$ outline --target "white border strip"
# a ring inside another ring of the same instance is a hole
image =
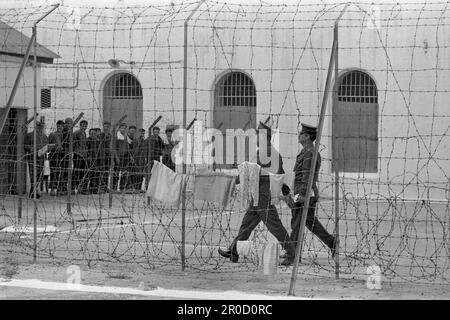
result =
[[[119,294],[145,296],[159,298],[197,299],[212,300],[232,300],[234,299],[241,300],[307,300],[303,297],[281,296],[275,296],[259,294],[254,294],[237,291],[196,291],[184,290],[166,289],[158,287],[154,290],[149,291],[125,287],[99,286],[78,284],[74,284],[59,282],[43,281],[35,279],[13,279],[9,281],[5,279],[0,278],[0,287],[15,287],[42,290],[63,291],[89,292],[92,293]]]

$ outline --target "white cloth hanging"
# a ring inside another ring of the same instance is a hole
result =
[[[241,163],[238,167],[241,192],[241,204],[242,208],[247,208],[250,204],[253,200],[253,205],[257,207],[259,200],[259,179],[260,171],[261,167],[255,163],[251,163],[246,161],[246,162]]]
[[[153,166],[151,172],[151,176],[148,187],[147,192],[147,196],[159,201],[178,207],[181,202],[181,196],[185,186],[186,180],[184,175],[174,172],[169,168],[158,161],[154,161]]]

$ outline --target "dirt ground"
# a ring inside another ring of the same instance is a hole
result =
[[[254,267],[257,263],[256,255],[235,265],[217,255],[217,247],[226,247],[236,232],[242,217],[242,211],[220,210],[199,205],[186,212],[186,244],[187,268],[185,272],[181,271],[179,248],[181,237],[181,217],[178,211],[148,205],[142,195],[114,196],[112,209],[107,208],[107,195],[95,197],[75,197],[72,216],[67,215],[64,199],[41,199],[38,210],[39,226],[56,226],[60,232],[38,237],[38,264],[32,264],[32,237],[28,235],[1,233],[0,238],[0,278],[27,279],[66,282],[68,266],[76,264],[81,267],[81,284],[135,288],[144,286],[145,290],[156,288],[210,291],[238,290],[243,292],[271,295],[287,295],[292,269],[279,269],[276,275],[263,275]],[[409,206],[402,209],[410,214],[415,211],[414,219],[405,217],[396,219],[386,214],[378,216],[381,211],[392,212],[375,202],[365,209],[364,213],[346,211],[341,246],[341,268],[344,275],[338,281],[334,277],[334,264],[324,246],[308,233],[305,248],[305,259],[300,267],[296,287],[296,296],[317,299],[450,299],[449,266],[446,224],[436,225],[437,215],[428,220],[430,212],[439,212],[442,217],[448,216],[448,208],[437,204],[430,208]],[[16,288],[0,286],[0,299],[149,299],[144,296],[68,292]],[[28,201],[23,204],[23,217],[19,224],[16,220],[17,198],[3,200],[4,209],[0,218],[0,228],[18,224],[32,228],[32,205]],[[371,265],[377,265],[391,273],[381,277],[381,290],[367,288],[367,268]],[[329,203],[324,203],[319,214],[327,229],[332,230]],[[270,235],[263,227],[258,227],[253,236],[254,242],[267,241]],[[289,211],[280,207],[280,215],[284,225],[289,226]],[[12,262],[7,259],[8,251],[24,255],[19,257],[14,254]],[[432,234],[426,234],[429,227],[434,227]]]
[[[232,290],[276,296],[287,295],[291,276],[291,269],[272,275],[266,275],[256,272],[241,272],[237,273],[223,272],[212,273],[189,270],[184,271],[178,270],[144,270],[127,265],[122,265],[108,263],[91,268],[80,266],[81,272],[81,283],[85,285],[112,286],[149,290],[157,288],[202,291],[225,291]],[[307,276],[299,274],[296,284],[295,296],[299,297],[317,299],[443,299],[450,299],[450,285],[424,284],[384,281],[380,290],[368,289],[365,281],[354,279],[342,279],[338,280],[328,277],[321,277]],[[149,297],[141,296],[67,291],[61,292],[57,291],[4,287],[0,287],[0,298],[6,299],[149,299]],[[18,265],[12,278],[17,279],[38,279],[44,281],[66,282],[68,278],[67,267],[62,265],[57,266],[41,263],[33,264],[29,263]],[[6,269],[6,265],[2,263],[2,270]],[[160,297],[160,299],[172,299],[169,297]]]

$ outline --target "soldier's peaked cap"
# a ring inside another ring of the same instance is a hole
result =
[[[301,133],[313,134],[317,134],[317,128],[311,125],[303,123],[301,123],[302,128]]]

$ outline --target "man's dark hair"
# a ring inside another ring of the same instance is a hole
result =
[[[99,128],[95,128],[95,129],[97,132],[101,132],[101,129]]]
[[[170,133],[168,132],[173,133],[174,130],[171,128],[167,128],[165,131],[165,133]]]
[[[141,132],[145,133],[145,129],[141,128],[140,127],[139,132]]]
[[[123,127],[127,127],[127,124],[125,123],[121,123],[119,126],[119,128]]]
[[[111,125],[111,123],[107,121],[103,122],[103,125]]]
[[[96,129],[95,128],[91,128],[90,130],[89,128],[89,133],[93,132],[91,131],[96,131]]]
[[[159,132],[160,130],[160,128],[155,126],[156,127],[153,127],[152,131],[158,130]]]
[[[84,124],[88,125],[88,121],[84,120],[83,119],[80,123],[80,126]]]
[[[137,129],[136,126],[132,125],[128,127],[130,128],[128,129],[134,129],[132,128]]]
[[[58,120],[56,124],[57,125],[63,125],[66,123],[62,120]]]

